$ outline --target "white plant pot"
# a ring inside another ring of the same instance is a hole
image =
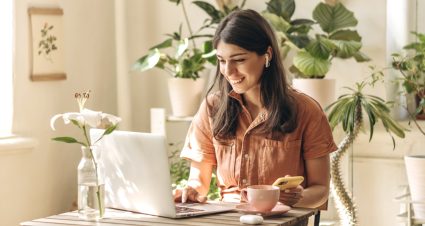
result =
[[[409,156],[404,156],[405,161],[407,176],[411,195],[412,201],[416,201],[425,202],[425,155],[413,155]],[[415,217],[418,218],[425,219],[425,204],[413,204],[413,208]]]
[[[316,100],[320,104],[323,109],[330,105],[330,104],[336,100],[335,95],[335,86],[336,82],[335,79],[293,79],[292,84],[293,88],[294,88],[310,96]]]
[[[182,117],[193,116],[198,110],[205,85],[205,80],[201,78],[195,80],[191,79],[173,78],[168,79],[169,94],[173,116]]]

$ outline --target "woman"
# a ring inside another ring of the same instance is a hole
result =
[[[187,188],[175,191],[175,201],[205,202],[214,166],[217,170],[218,187],[223,201],[239,201],[241,189],[253,184],[272,184],[276,179],[287,175],[296,176],[304,176],[304,182],[298,187],[281,191],[280,201],[286,205],[316,208],[327,202],[328,197],[330,168],[329,153],[337,149],[326,117],[318,103],[311,98],[290,88],[285,78],[277,43],[272,29],[263,17],[253,10],[240,10],[232,13],[222,20],[215,34],[214,41],[218,62],[216,80],[219,90],[211,95],[211,90],[202,104],[189,129],[181,157],[191,160],[190,174]]]

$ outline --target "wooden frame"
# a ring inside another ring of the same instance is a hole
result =
[[[32,81],[66,80],[66,76],[64,68],[64,43],[63,20],[63,10],[59,8],[29,8],[28,11],[30,23],[30,65],[31,73],[30,77]]]

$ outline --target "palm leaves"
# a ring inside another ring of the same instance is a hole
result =
[[[356,89],[345,87],[353,92],[352,93],[343,95],[338,98],[338,100],[326,108],[326,111],[329,111],[328,119],[332,129],[334,129],[337,125],[342,124],[342,127],[345,133],[350,134],[352,133],[356,125],[356,108],[359,108],[365,112],[368,118],[369,124],[369,141],[372,140],[375,125],[380,119],[385,129],[390,135],[392,139],[394,148],[395,146],[395,141],[392,133],[401,138],[405,138],[405,129],[390,116],[390,109],[382,98],[376,96],[363,94],[362,91],[367,83],[363,82],[359,83],[356,83]],[[362,114],[363,114],[363,111],[358,111]]]

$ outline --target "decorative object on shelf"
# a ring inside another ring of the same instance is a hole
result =
[[[201,1],[193,1],[193,3],[203,10],[210,16],[197,31],[193,32],[188,16],[184,2],[184,0],[168,0],[181,6],[189,33],[187,37],[182,34],[182,24],[177,31],[171,34],[166,34],[169,38],[162,42],[150,48],[148,53],[137,60],[132,66],[132,70],[138,70],[142,72],[156,67],[165,71],[175,78],[184,79],[187,81],[170,81],[168,84],[170,92],[170,98],[173,114],[182,117],[194,115],[199,106],[201,98],[205,85],[205,81],[199,81],[201,72],[205,71],[205,66],[209,63],[215,66],[216,62],[215,52],[212,45],[213,30],[218,23],[228,14],[233,11],[243,7],[245,0],[242,2],[241,6],[237,6],[233,1],[217,1],[219,9],[207,2]],[[203,40],[201,47],[198,47],[196,40]],[[177,97],[176,94],[181,94],[181,97]],[[186,84],[181,87],[181,82]],[[170,53],[170,48],[174,50]],[[209,30],[210,32],[204,33]]]
[[[404,139],[405,133],[405,129],[390,116],[390,110],[387,104],[384,100],[376,96],[363,94],[363,90],[366,85],[374,85],[377,80],[370,82],[364,81],[360,83],[356,83],[356,89],[348,88],[353,93],[340,96],[337,101],[331,104],[326,110],[329,111],[328,118],[332,129],[341,124],[346,135],[340,143],[336,152],[332,153],[331,158],[331,189],[342,226],[357,224],[357,212],[355,204],[350,193],[344,184],[341,172],[341,164],[342,158],[348,149],[353,143],[363,126],[363,113],[366,113],[369,123],[369,141],[373,139],[374,126],[380,119],[385,129],[390,135],[392,139],[395,148],[395,142],[393,134]]]
[[[78,213],[80,218],[87,220],[98,220],[103,218],[105,209],[104,202],[104,170],[102,162],[100,160],[100,154],[96,148],[95,144],[105,136],[113,132],[116,128],[121,119],[113,115],[90,110],[84,107],[85,103],[89,97],[90,92],[76,93],[75,96],[79,104],[80,112],[73,112],[58,114],[52,117],[50,124],[52,129],[55,130],[54,124],[57,119],[62,118],[65,124],[71,123],[83,131],[83,140],[78,140],[72,137],[58,137],[52,138],[52,140],[69,143],[81,144],[82,158],[78,166]],[[90,128],[96,128],[105,129],[104,133],[95,142],[91,141],[88,134]]]
[[[31,80],[34,81],[61,80],[67,79],[64,68],[64,48],[63,15],[63,10],[59,8],[29,8],[28,12],[30,19],[31,29],[30,36],[31,34],[30,45],[32,49],[31,60]]]
[[[326,107],[335,100],[335,87],[329,88],[327,84],[325,88],[305,89],[305,87],[311,87],[316,85],[306,85],[306,83],[319,83],[322,87],[321,82],[335,85],[335,80],[327,81],[321,81],[326,75],[330,69],[332,61],[334,58],[346,59],[354,58],[357,62],[362,62],[370,60],[367,56],[360,51],[362,46],[361,37],[356,30],[350,29],[356,26],[358,22],[353,13],[345,7],[342,3],[334,1],[324,3],[320,2],[314,9],[312,15],[314,20],[302,18],[291,20],[296,8],[295,0],[270,0],[267,4],[267,9],[263,14],[273,26],[280,43],[282,58],[286,58],[287,54],[292,50],[296,52],[289,69],[294,75],[293,86],[318,100],[322,107]],[[314,80],[296,81],[300,79],[312,79]],[[318,29],[313,29],[315,24],[319,25]],[[313,34],[313,30],[322,30]],[[313,91],[319,89],[319,93]]]

